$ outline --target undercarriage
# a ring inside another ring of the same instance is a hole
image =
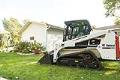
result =
[[[56,63],[53,63],[53,55],[49,54],[47,54],[43,57],[41,57],[43,58],[39,60],[39,63],[42,64],[53,64],[66,66],[81,67],[88,68],[97,69],[101,69],[102,67],[101,63],[98,59],[92,52],[88,51],[83,51],[85,52],[77,53],[69,54],[62,56],[61,56],[57,59]]]

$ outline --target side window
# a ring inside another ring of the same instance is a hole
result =
[[[76,37],[77,36],[79,31],[79,27],[75,27],[74,29],[73,27],[73,35],[75,39]]]
[[[77,31],[77,29],[75,28],[73,28],[73,35],[75,35]]]
[[[34,40],[34,36],[32,36],[31,35],[30,40]]]
[[[71,39],[72,33],[72,29],[69,25],[67,28],[67,30],[68,28],[66,37],[67,41],[69,39]]]

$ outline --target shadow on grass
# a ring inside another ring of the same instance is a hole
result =
[[[120,61],[103,61],[102,64],[104,67],[105,68],[101,71],[104,71],[104,74],[107,75],[111,75],[120,74]]]

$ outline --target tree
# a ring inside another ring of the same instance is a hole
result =
[[[106,16],[116,16],[116,13],[115,12],[120,9],[120,0],[104,0],[104,5],[107,11],[106,12]],[[120,16],[120,15],[119,14],[119,16]]]
[[[3,35],[1,33],[0,35],[0,47],[4,46],[3,45],[3,43],[2,39]]]
[[[14,18],[10,18],[8,21],[5,17],[4,20],[2,20],[4,28],[6,31],[10,32],[13,44],[15,45],[19,43],[20,39],[20,35],[18,33],[22,27],[18,20]]]
[[[115,20],[115,24],[120,25],[120,17],[117,17]]]

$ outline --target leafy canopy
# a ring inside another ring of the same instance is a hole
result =
[[[116,16],[116,13],[115,12],[120,9],[120,0],[104,0],[104,5],[107,11],[106,12],[106,16]],[[119,16],[120,16],[120,15],[119,14]]]
[[[20,39],[20,36],[18,32],[19,32],[22,27],[22,26],[17,19],[13,18],[8,19],[4,18],[3,22],[2,20],[4,28],[4,29],[9,32],[10,32],[12,39],[13,44],[16,45],[18,42],[19,44]]]

